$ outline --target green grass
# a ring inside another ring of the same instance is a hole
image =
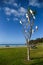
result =
[[[0,48],[0,65],[43,65],[43,46],[37,46],[39,47],[35,49],[31,49],[30,53],[32,54],[30,54],[31,60],[29,61],[27,61],[27,48],[25,47],[13,48]]]

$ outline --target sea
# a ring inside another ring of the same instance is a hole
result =
[[[27,45],[25,44],[0,44],[0,48],[3,47],[25,47]]]

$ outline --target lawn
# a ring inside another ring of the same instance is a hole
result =
[[[30,53],[32,54],[30,54],[31,60],[29,61],[27,61],[27,48],[25,47],[12,48],[0,48],[0,65],[43,65],[43,46],[41,45],[40,45],[35,49],[31,49]]]

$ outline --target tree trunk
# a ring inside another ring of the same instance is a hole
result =
[[[29,40],[27,43],[27,59],[29,62],[30,58],[30,49]]]
[[[30,58],[30,47],[27,47],[27,59],[29,62]]]

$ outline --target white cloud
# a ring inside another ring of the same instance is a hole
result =
[[[12,20],[17,21],[18,21],[18,18],[15,18]]]
[[[25,15],[27,10],[25,8],[21,7],[20,7],[18,11],[19,11],[19,15],[24,16]]]
[[[15,13],[16,11],[17,10],[11,9],[11,13]]]
[[[23,16],[26,14],[26,9],[24,7],[20,7],[20,5],[19,5],[14,1],[16,0],[4,0],[4,3],[9,4],[11,4],[11,6],[17,7],[17,10],[9,8],[10,7],[5,7],[4,10],[6,15],[10,15],[13,14],[13,15],[18,17]]]
[[[18,4],[13,0],[7,0],[9,1],[5,0],[4,1],[4,3],[7,4],[12,5],[10,6],[18,7]]]
[[[22,7],[21,6],[18,10],[12,9],[11,8],[11,13],[14,15],[19,17],[20,16],[24,16],[26,12],[26,9]]]
[[[7,4],[11,4],[11,2],[4,0],[4,3]]]
[[[14,3],[16,1],[14,0],[8,0],[8,2]]]
[[[18,15],[18,11],[14,9],[8,8],[10,7],[6,7],[5,6],[4,11],[6,15],[11,15],[12,14],[16,16]]]
[[[39,3],[38,0],[29,0],[29,5],[39,7],[43,6],[42,5],[42,3]]]
[[[13,6],[18,7],[17,3],[13,3]]]
[[[9,7],[5,7],[4,10],[6,15],[11,15],[11,9]]]
[[[14,15],[15,18],[13,19],[15,21],[16,20],[16,21],[19,20],[21,17],[22,21],[25,21],[25,19],[23,17],[24,17],[24,15],[26,14],[27,10],[23,7],[18,8],[18,10],[12,9],[11,8],[7,7],[4,8],[4,11],[6,15],[10,16],[10,15]],[[8,21],[10,20],[7,18]],[[19,18],[19,19],[18,19]],[[23,18],[23,19],[22,18]]]
[[[6,4],[10,4],[14,3],[14,0],[4,0],[5,5]]]
[[[26,9],[22,7],[20,7],[19,12],[26,13]]]
[[[18,11],[14,9],[11,9],[11,13],[16,16],[18,15]]]

